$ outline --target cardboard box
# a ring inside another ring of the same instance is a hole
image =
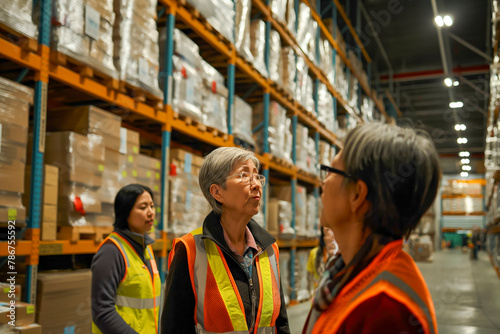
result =
[[[161,171],[161,160],[143,154],[139,154],[137,157],[137,162],[139,167],[142,167],[146,169],[158,171]]]
[[[11,284],[2,282],[1,284],[0,282],[0,302],[5,302],[9,303],[12,299],[16,301],[21,301],[21,286],[17,284],[13,286]],[[14,289],[11,288],[14,287]]]
[[[120,130],[120,147],[119,152],[123,154],[139,154],[140,142],[140,136],[138,132],[122,127]]]
[[[26,209],[23,207],[12,208],[0,207],[0,222],[16,221],[17,222],[25,222],[26,220]]]
[[[17,193],[7,192],[0,192],[0,206],[5,207],[19,207],[23,206],[21,194]]]
[[[72,332],[84,334],[91,332],[91,281],[92,275],[90,270],[76,270],[78,271],[47,273],[39,272],[37,284],[37,305],[36,322],[40,324],[43,328],[44,332],[51,333],[64,333],[67,326],[74,326]]]
[[[57,236],[57,211],[56,213],[56,220],[52,221],[42,221],[41,228],[40,236],[41,240],[48,241],[52,241],[56,240]]]
[[[28,128],[16,125],[5,123],[4,124],[5,120],[2,120],[0,116],[1,139],[1,143],[9,142],[14,143],[21,145],[26,146],[28,142]]]
[[[19,193],[24,193],[25,187],[24,183],[25,181],[25,164],[20,161],[16,160],[11,162],[8,164],[0,163],[0,191],[12,192]]]
[[[58,186],[58,175],[59,169],[55,166],[54,166],[46,164],[44,166],[44,181],[45,185],[49,185]]]
[[[13,333],[20,334],[41,334],[42,332],[42,327],[38,324],[28,324],[30,325],[20,326],[16,326],[14,329],[15,332]]]
[[[275,198],[270,198],[268,202],[268,206],[267,212],[268,210],[267,225],[267,231],[272,234],[276,235],[279,231],[279,199]]]
[[[43,203],[57,206],[58,190],[58,186],[56,185],[51,185],[45,184],[44,187]]]
[[[73,131],[84,135],[93,134],[102,135],[104,146],[110,149],[118,151],[120,147],[120,135],[121,117],[93,106],[82,106],[68,109],[49,109],[47,113],[48,120],[47,125],[47,131]]]
[[[44,221],[55,222],[57,218],[57,206],[48,204],[44,204],[43,207],[42,221]]]
[[[12,326],[7,324],[10,320],[10,318],[8,318],[9,313],[10,315],[10,310],[7,306],[7,304],[4,304],[0,303],[0,332],[1,334],[6,333],[13,333],[7,330],[12,328]]]
[[[35,322],[35,306],[36,305],[22,302],[16,302],[15,305],[16,318],[15,320],[16,326],[22,326],[31,324]]]

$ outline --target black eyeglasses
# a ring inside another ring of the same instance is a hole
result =
[[[329,173],[335,173],[351,179],[356,179],[355,177],[345,172],[329,166],[321,164],[320,167],[320,178],[321,182],[324,182]]]

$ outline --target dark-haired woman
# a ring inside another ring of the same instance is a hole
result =
[[[131,184],[122,188],[116,196],[114,204],[115,215],[114,230],[102,243],[93,259],[92,266],[92,333],[158,333],[159,306],[161,287],[161,283],[151,245],[155,241],[147,235],[153,225],[155,214],[152,191],[147,187],[137,184]]]

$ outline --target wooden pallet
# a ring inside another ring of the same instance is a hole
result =
[[[93,240],[97,243],[101,242],[112,232],[113,228],[112,226],[101,227],[99,226],[60,226],[57,236],[57,240],[69,240],[72,242],[77,242],[80,240]]]
[[[215,137],[219,137],[223,139],[224,140],[228,140],[228,134],[227,134],[223,132],[218,129],[214,128],[210,126],[206,126],[206,132],[210,133]]]
[[[275,163],[281,166],[291,169],[293,168],[293,164],[290,162],[284,159],[274,156],[271,155],[271,162]]]
[[[134,86],[125,81],[119,81],[118,87],[119,85],[118,91],[133,98],[137,102],[144,103],[149,105],[160,111],[164,109],[163,98],[155,95],[143,88]]]
[[[82,78],[86,78],[94,80],[104,85],[109,89],[118,90],[119,86],[119,80],[110,76],[110,75],[95,69],[91,66],[83,62],[65,54],[61,52],[55,51],[51,51],[50,58],[51,62],[65,67],[75,72],[79,73]]]
[[[8,41],[21,47],[21,49],[27,52],[31,52],[36,53],[38,52],[38,40],[28,37],[21,33],[2,23],[0,23],[0,37],[3,39]]]

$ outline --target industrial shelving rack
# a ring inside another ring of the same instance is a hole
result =
[[[46,125],[46,112],[48,104],[54,96],[48,82],[57,86],[59,96],[70,95],[74,93],[87,103],[95,103],[100,107],[122,115],[125,111],[123,126],[138,131],[143,138],[161,147],[162,173],[159,228],[162,235],[153,248],[159,252],[159,267],[165,280],[167,250],[172,246],[166,232],[168,195],[167,191],[169,146],[178,134],[208,147],[235,146],[230,123],[232,103],[235,94],[243,94],[235,88],[251,86],[251,97],[264,101],[264,134],[265,142],[263,154],[258,155],[263,167],[263,174],[272,181],[275,174],[290,181],[293,199],[298,181],[312,189],[318,201],[320,181],[316,175],[305,173],[296,167],[295,140],[296,127],[299,122],[313,131],[317,152],[320,138],[335,146],[342,146],[336,135],[325,128],[317,119],[315,114],[309,112],[295,100],[281,91],[274,82],[263,76],[237,53],[234,46],[217,33],[182,0],[158,0],[158,25],[166,24],[167,38],[164,63],[166,79],[162,88],[164,93],[162,103],[140,100],[115,89],[115,82],[101,79],[58,63],[51,57],[50,42],[52,1],[40,0],[41,8],[38,41],[27,41],[38,46],[38,50],[34,51],[5,38],[0,37],[0,56],[19,72],[18,81],[34,83],[35,90],[30,205],[24,240],[16,240],[16,256],[26,256],[26,301],[34,303],[36,299],[37,270],[40,256],[68,254],[90,254],[96,252],[98,245],[92,240],[81,240],[75,243],[68,240],[40,241],[41,201]],[[201,46],[199,51],[208,50],[217,56],[204,58],[225,76],[229,92],[227,136],[218,136],[212,132],[200,130],[195,124],[174,116],[174,111],[171,106],[171,87],[173,44],[173,31],[176,26],[190,31],[191,37]],[[297,57],[303,57],[314,80],[325,84],[334,100],[332,113],[343,112],[361,121],[361,119],[341,96],[319,67],[302,51],[293,34],[273,17],[268,0],[252,0],[252,7],[260,12],[266,25],[266,36],[268,41],[271,27],[279,33],[283,43],[293,47]],[[283,165],[273,159],[267,144],[269,119],[269,106],[271,98],[287,109],[288,116],[292,118],[294,142],[292,155],[294,166]],[[318,29],[328,40],[333,48],[333,66],[338,53],[346,65],[350,74],[359,78],[349,61],[323,23],[319,15],[311,8],[312,18],[318,22]],[[340,3],[334,0],[334,4],[323,10],[331,10],[335,25],[338,11],[351,32],[367,62],[371,61]],[[318,242],[294,240],[278,240],[279,247],[291,248],[291,272],[293,272],[296,247],[314,247]],[[371,89],[359,80],[364,95],[373,99],[378,110],[389,121],[382,102]],[[0,257],[8,255],[7,242],[0,241]],[[265,56],[266,66],[269,60],[269,43],[266,42]],[[316,115],[319,109],[317,92],[314,97]],[[308,0],[295,0],[295,9],[301,1],[310,6]],[[264,191],[264,202],[266,204],[268,191]],[[293,290],[295,283],[292,276],[290,284]],[[295,212],[295,201],[292,201],[292,211]],[[321,13],[319,0],[316,7]],[[291,300],[297,298],[292,293]],[[264,215],[267,209],[264,203]]]

